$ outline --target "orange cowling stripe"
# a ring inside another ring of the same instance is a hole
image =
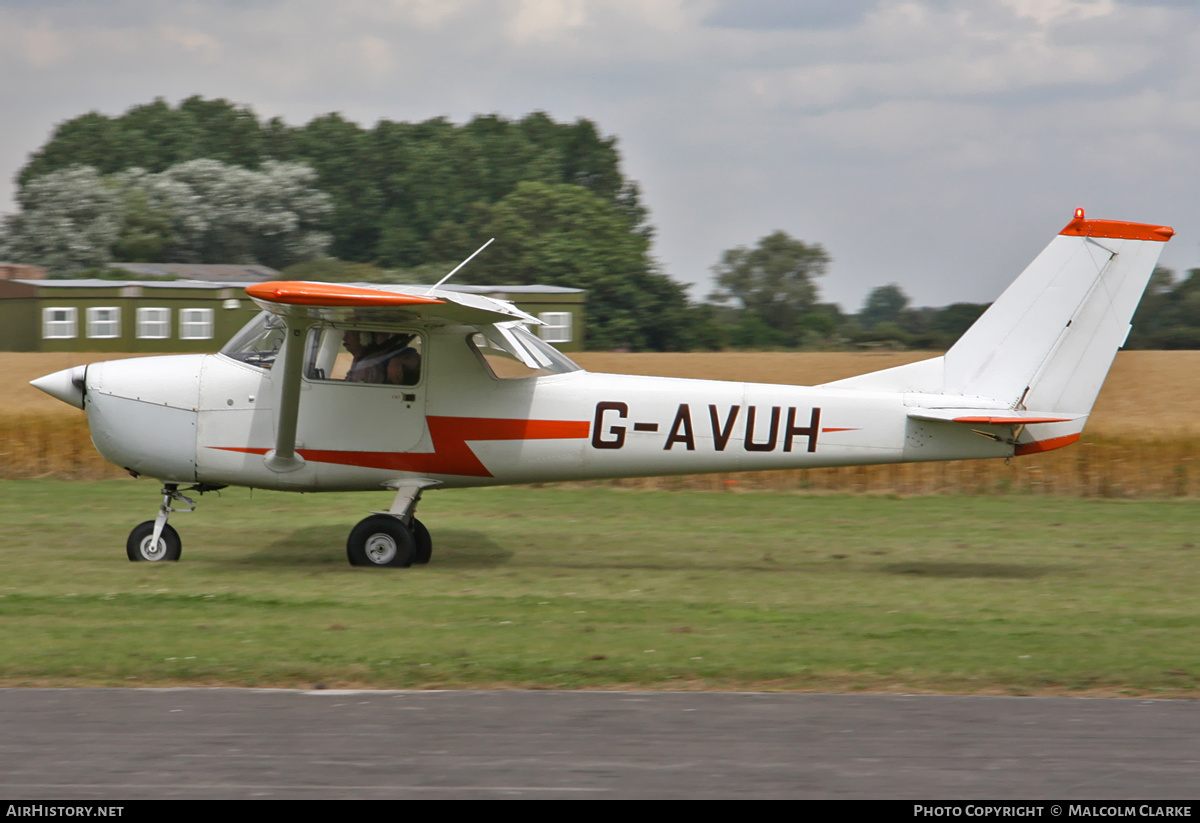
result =
[[[337,284],[317,283],[298,281],[271,281],[248,286],[245,291],[250,297],[269,302],[295,305],[322,306],[400,307],[408,306],[441,304],[445,301],[433,298],[386,292],[372,289]]]
[[[1103,220],[1089,220],[1082,217],[1076,217],[1059,233],[1063,235],[1082,236],[1086,237],[1141,240],[1167,242],[1174,234],[1173,228],[1155,225]]]

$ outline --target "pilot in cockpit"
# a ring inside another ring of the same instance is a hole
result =
[[[400,333],[394,334],[351,331],[344,332],[343,345],[353,358],[353,362],[345,377],[346,381],[399,385],[414,385],[419,382],[421,354],[409,345],[417,335]]]

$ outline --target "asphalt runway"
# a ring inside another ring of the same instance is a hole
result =
[[[993,697],[516,691],[478,692],[359,692],[214,689],[1,689],[0,702],[0,798],[15,800],[127,800],[161,798],[799,798],[1167,800],[1200,798],[1200,701]]]

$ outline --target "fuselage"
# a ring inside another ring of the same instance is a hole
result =
[[[832,466],[1012,455],[1013,445],[983,437],[958,424],[911,420],[905,394],[765,384],[598,374],[580,370],[502,377],[470,342],[478,330],[462,325],[422,330],[424,362],[419,379],[405,386],[324,379],[324,372],[309,367],[301,385],[296,446],[303,465],[288,471],[273,471],[266,459],[275,442],[280,390],[277,367],[218,354],[173,356],[108,362],[87,367],[85,403],[95,445],[106,459],[131,471],[170,482],[244,486],[303,491],[376,489],[417,477],[456,487],[619,477]]]

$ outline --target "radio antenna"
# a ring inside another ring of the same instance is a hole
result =
[[[448,280],[468,263],[476,256],[490,245],[495,239],[494,237],[490,239],[472,254],[463,261],[428,290],[427,294],[431,294]]]

